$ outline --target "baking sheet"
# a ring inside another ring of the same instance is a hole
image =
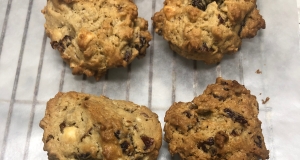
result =
[[[73,76],[68,66],[63,63],[57,51],[51,48],[49,39],[45,35],[43,26],[44,18],[40,11],[46,4],[46,0],[0,0],[0,7],[0,107],[0,159],[7,160],[30,159],[47,159],[47,154],[43,150],[42,135],[43,131],[37,125],[44,115],[46,102],[59,91],[69,91],[74,90],[98,95],[103,94],[111,98],[129,100],[142,105],[146,105],[159,115],[159,120],[163,123],[164,113],[174,101],[191,101],[194,96],[201,94],[208,84],[214,83],[217,76],[221,76],[226,79],[234,79],[245,85],[256,96],[260,106],[260,112],[259,117],[261,121],[267,147],[270,151],[270,160],[283,159],[296,160],[300,158],[298,153],[300,146],[299,128],[300,124],[300,83],[299,42],[297,4],[295,0],[284,1],[258,0],[258,7],[266,22],[267,28],[259,33],[255,38],[243,41],[242,49],[236,54],[232,56],[226,56],[219,65],[207,65],[203,63],[184,59],[171,51],[166,43],[162,38],[153,32],[151,17],[153,13],[160,10],[163,5],[163,0],[134,0],[139,8],[139,16],[143,17],[149,21],[149,30],[153,33],[153,38],[147,51],[147,55],[142,59],[136,60],[127,68],[110,69],[106,77],[97,82],[92,78],[87,78],[83,76]],[[159,160],[171,159],[167,150],[167,146],[164,142],[160,153]],[[266,97],[270,97],[270,101],[265,104],[261,103]],[[256,69],[262,70],[262,74],[255,74]]]

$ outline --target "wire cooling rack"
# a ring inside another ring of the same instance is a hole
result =
[[[73,76],[69,68],[61,59],[57,51],[52,49],[49,41],[44,32],[44,18],[40,11],[46,5],[46,0],[0,0],[0,7],[0,120],[0,159],[7,160],[30,159],[47,159],[47,154],[43,150],[42,136],[43,132],[38,125],[44,114],[47,101],[58,92],[77,91],[98,95],[102,94],[114,99],[130,100],[138,104],[145,105],[158,114],[162,125],[165,112],[173,102],[184,101],[190,101],[196,96],[202,93],[207,85],[215,82],[216,77],[221,76],[227,79],[234,79],[245,85],[256,96],[260,106],[260,117],[267,147],[270,151],[270,159],[299,159],[297,151],[300,146],[297,142],[299,130],[292,126],[299,126],[300,101],[299,84],[300,76],[299,72],[300,66],[297,60],[299,56],[299,40],[296,1],[284,1],[258,0],[258,6],[267,23],[267,29],[262,31],[253,39],[243,41],[242,49],[236,55],[226,56],[219,65],[206,65],[201,62],[187,60],[172,52],[165,41],[153,31],[151,16],[163,7],[163,0],[134,0],[139,8],[139,16],[149,20],[149,30],[152,34],[153,38],[147,51],[147,55],[142,59],[136,60],[126,68],[111,69],[99,82],[84,76]],[[164,142],[158,159],[172,159],[167,150],[167,146]],[[271,98],[268,103],[262,105],[261,100],[267,97]],[[257,69],[262,70],[262,74],[255,74]],[[277,6],[281,6],[279,11]]]

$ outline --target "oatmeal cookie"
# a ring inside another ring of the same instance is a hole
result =
[[[268,159],[269,155],[269,152],[266,148],[261,127],[261,122],[258,118],[259,108],[256,97],[250,94],[250,91],[236,81],[225,80],[221,78],[217,78],[216,83],[208,86],[202,95],[195,97],[193,101],[185,103],[184,102],[174,103],[166,113],[164,121],[165,140],[169,145],[169,150],[172,155],[177,154],[183,159],[190,160],[251,160]]]
[[[155,32],[163,36],[164,39],[168,41],[171,49],[180,55],[189,59],[198,60],[203,60],[206,64],[211,64],[220,62],[224,54],[229,54],[237,52],[240,47],[243,38],[251,38],[255,36],[259,29],[265,29],[265,22],[256,7],[256,0],[165,0],[163,9],[156,13],[152,16]]]
[[[73,74],[84,74],[88,76],[93,76],[98,80],[105,74],[108,69],[118,67],[125,67],[137,57],[143,57],[146,53],[146,49],[149,45],[149,41],[151,40],[151,36],[148,30],[148,22],[142,18],[138,17],[137,6],[130,0],[116,0],[112,1],[102,0],[47,0],[47,4],[42,11],[45,17],[46,21],[44,26],[48,37],[50,37],[52,47],[58,50],[63,60],[70,65]]]
[[[162,142],[162,132],[161,125],[156,114],[152,112],[145,106],[140,106],[128,101],[116,100],[112,100],[103,96],[98,97],[92,95],[74,92],[62,93],[61,92],[48,102],[44,118],[40,121],[40,126],[44,131],[43,138],[44,146],[44,150],[48,152],[48,158],[51,160],[81,159],[98,160],[116,160],[120,159],[124,160],[141,159],[156,159]]]

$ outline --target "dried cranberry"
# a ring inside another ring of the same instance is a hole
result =
[[[214,143],[214,139],[215,138],[211,137],[209,138],[208,139],[208,140],[201,142],[197,144],[198,149],[202,149],[203,151],[207,153],[209,151],[210,147],[208,147],[214,145],[215,141]]]
[[[153,144],[154,143],[154,139],[149,137],[145,135],[144,135],[140,136],[140,137],[144,143],[145,145],[144,150],[146,150],[150,148]]]
[[[254,139],[255,144],[260,148],[262,148],[262,140],[261,136],[256,136]]]
[[[206,5],[205,1],[204,4],[202,0],[192,0],[192,6],[197,7],[199,9],[204,11],[205,9],[206,11]]]
[[[124,142],[120,144],[120,148],[121,147],[123,152],[127,152],[126,151],[128,148],[130,144],[126,141],[124,141]]]
[[[220,24],[224,24],[225,21],[224,20],[219,13],[218,17],[219,21]]]
[[[214,95],[212,96],[220,101],[225,101],[227,99],[221,96],[219,96],[215,94],[212,94]]]
[[[116,130],[118,131],[114,132],[115,137],[118,139],[120,139],[119,135],[120,137],[120,130]]]
[[[237,122],[243,125],[248,123],[246,119],[241,115],[238,115],[240,114],[234,112],[231,110],[227,108],[225,108],[224,111],[234,122]]]
[[[62,52],[61,53],[65,51],[65,47],[66,48],[71,44],[71,40],[72,38],[70,36],[66,35],[65,37],[58,42],[56,41],[50,42],[51,45],[53,49],[56,49],[60,51],[58,52]]]
[[[132,52],[129,50],[128,49],[125,53],[125,55],[123,59],[124,60],[127,62],[129,62],[130,59],[132,55]]]
[[[75,158],[79,160],[85,160],[90,158],[91,156],[91,154],[89,153],[81,153],[83,154],[76,155],[76,157]]]
[[[52,139],[54,139],[54,136],[52,135],[48,135],[46,141],[46,143]]]
[[[198,8],[199,9],[205,11],[208,5],[209,4],[215,1],[218,3],[219,6],[222,2],[223,3],[224,0],[192,0],[191,5]]]
[[[65,122],[62,122],[59,126],[60,128],[60,132],[63,133],[63,131],[66,126]]]
[[[189,118],[193,115],[189,112],[191,111],[184,111],[183,114],[185,114],[187,118]]]

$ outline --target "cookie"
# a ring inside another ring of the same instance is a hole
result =
[[[102,0],[92,0],[88,1],[84,0],[47,0],[47,4],[42,11],[45,17],[46,21],[44,26],[48,37],[50,36],[52,48],[57,49],[65,62],[70,65],[73,74],[77,75],[84,74],[88,76],[93,76],[98,80],[105,74],[108,69],[118,67],[125,67],[133,61],[137,57],[143,57],[146,53],[146,49],[149,45],[149,41],[151,40],[151,36],[148,30],[148,22],[142,18],[138,17],[137,6],[130,0],[116,0],[112,1]]]
[[[158,12],[156,12],[152,18],[155,31],[157,34],[162,35],[165,40],[168,41],[171,49],[180,55],[188,59],[201,60],[208,64],[212,64],[220,62],[224,54],[229,54],[237,52],[241,45],[243,38],[251,38],[255,36],[259,30],[265,28],[265,22],[256,7],[256,0],[165,0],[163,8]]]
[[[98,160],[115,160],[120,159],[124,160],[141,159],[156,159],[162,142],[162,132],[161,125],[156,114],[150,111],[147,107],[138,105],[128,101],[118,100],[112,100],[103,96],[99,97],[87,94],[74,92],[63,93],[59,92],[54,98],[48,101],[45,116],[40,122],[40,126],[44,131],[43,138],[44,146],[44,150],[48,152],[48,158],[51,160],[81,159]]]
[[[174,103],[166,113],[164,121],[165,140],[169,146],[169,150],[172,155],[177,154],[183,159],[190,160],[258,160],[260,159],[264,160],[269,158],[269,152],[266,148],[261,127],[261,122],[258,118],[259,108],[256,97],[250,94],[250,91],[236,81],[225,80],[221,78],[217,78],[216,83],[208,86],[202,95],[194,98],[192,102],[183,103],[183,102]]]

